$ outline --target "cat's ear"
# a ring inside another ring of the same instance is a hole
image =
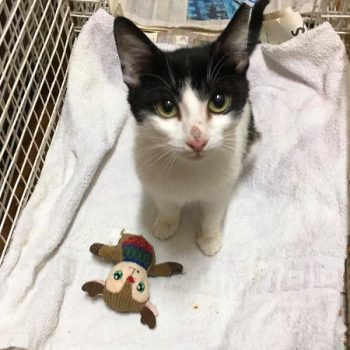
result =
[[[154,62],[155,56],[159,55],[159,50],[138,27],[125,17],[116,17],[114,21],[114,36],[118,53],[120,60],[123,73],[123,78],[126,84],[133,87],[139,86],[140,76],[150,71]]]
[[[263,20],[263,13],[266,7],[269,3],[269,0],[258,0],[252,9],[247,4],[242,4],[223,32],[214,43],[214,49],[213,53],[219,58],[225,56],[235,67],[236,71],[241,72],[245,71],[248,67],[249,57],[258,42],[260,32]]]

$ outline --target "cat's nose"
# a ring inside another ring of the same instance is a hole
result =
[[[206,145],[208,141],[207,139],[198,139],[194,140],[187,142],[187,145],[194,151],[198,153],[202,151]]]

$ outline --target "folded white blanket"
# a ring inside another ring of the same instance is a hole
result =
[[[149,226],[154,217],[154,206],[144,194],[135,173],[131,150],[134,124],[126,102],[126,90],[121,78],[112,32],[112,18],[100,9],[89,21],[78,38],[71,60],[68,89],[63,112],[39,182],[17,225],[11,245],[0,271],[0,350],[12,346],[28,349],[248,349],[307,349],[328,350],[340,347],[344,324],[338,314],[342,304],[343,279],[347,232],[347,178],[346,174],[347,84],[348,72],[343,44],[330,26],[325,24],[280,46],[263,45],[256,50],[250,66],[251,96],[257,126],[264,136],[256,148],[256,157],[249,165],[229,207],[224,228],[224,247],[215,257],[204,257],[195,245],[196,222],[192,210],[187,211],[177,236],[163,243],[151,237]],[[101,300],[92,300],[81,291],[82,284],[88,280],[105,278],[111,266],[91,256],[88,248],[93,242],[115,243],[122,227],[131,232],[145,235],[155,247],[159,261],[178,261],[184,265],[187,273],[178,277],[151,279],[151,301],[157,305],[159,312],[156,329],[152,331],[139,323],[139,316],[118,314],[107,308]],[[121,134],[126,115],[128,121]]]

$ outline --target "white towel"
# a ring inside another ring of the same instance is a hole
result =
[[[78,38],[71,61],[68,89],[64,110],[40,180],[30,201],[20,217],[10,249],[0,270],[0,349],[14,346],[29,349],[197,349],[309,349],[326,350],[339,348],[344,327],[339,311],[342,305],[344,262],[346,254],[347,220],[346,132],[347,128],[347,69],[344,46],[329,24],[325,24],[280,46],[263,45],[256,50],[250,66],[251,95],[257,126],[263,136],[230,204],[224,227],[224,246],[215,257],[204,257],[195,245],[196,220],[194,210],[188,209],[176,237],[162,243],[153,238],[149,229],[155,213],[153,205],[145,195],[135,173],[131,152],[134,124],[126,103],[126,91],[121,79],[112,32],[112,18],[101,10],[92,17]],[[115,243],[122,227],[132,232],[145,235],[154,246],[159,261],[176,261],[184,264],[186,275],[151,279],[151,299],[160,312],[155,331],[142,326],[137,314],[119,314],[107,308],[101,300],[92,300],[81,291],[82,284],[88,280],[106,278],[111,265],[91,256],[88,248],[93,242]],[[125,115],[129,117],[121,135]]]

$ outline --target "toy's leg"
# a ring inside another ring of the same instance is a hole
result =
[[[116,263],[120,261],[120,258],[118,253],[117,246],[112,246],[106,245],[99,243],[94,243],[94,244],[90,246],[90,252],[95,255],[101,257],[102,257],[110,261],[112,261]]]
[[[180,222],[180,213],[181,209],[179,205],[176,204],[162,198],[154,198],[158,209],[158,215],[153,225],[154,234],[158,239],[164,240],[169,238],[174,235],[179,226]]]
[[[155,265],[148,271],[148,276],[152,277],[165,276],[170,276],[175,274],[179,274],[183,272],[183,266],[180,264],[172,262],[165,262],[167,263],[163,263]]]
[[[145,305],[147,307],[151,310],[156,317],[160,316],[159,315],[159,311],[158,313],[157,307],[148,300]]]
[[[213,255],[217,253],[220,249],[222,244],[222,239],[221,226],[222,222],[226,209],[228,201],[224,198],[218,196],[218,198],[211,201],[201,202],[202,216],[201,228],[201,232],[197,236],[197,243],[202,252],[207,255]]]
[[[144,306],[140,313],[141,313],[141,323],[145,325],[148,325],[150,329],[151,329],[155,328],[156,324],[156,320],[155,315],[152,311],[151,309],[150,309],[146,306]]]

